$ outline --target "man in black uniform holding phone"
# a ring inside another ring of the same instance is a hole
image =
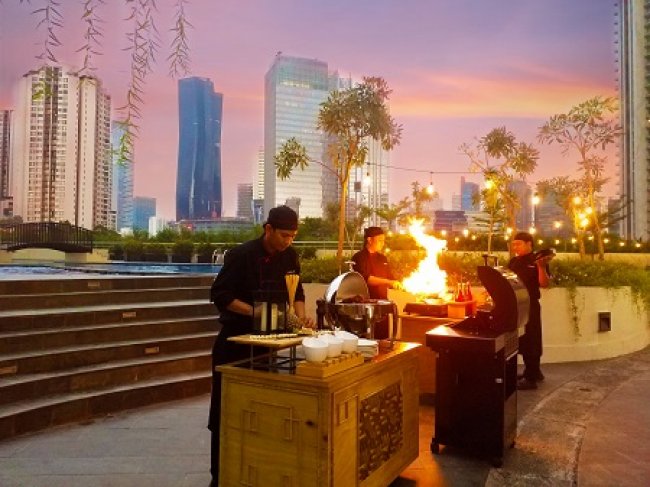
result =
[[[530,299],[529,320],[525,327],[525,334],[520,338],[519,351],[523,358],[525,369],[517,384],[519,390],[537,389],[537,382],[545,380],[541,371],[540,364],[542,352],[542,334],[540,296],[540,287],[548,287],[550,280],[550,274],[548,268],[548,262],[553,258],[553,254],[542,257],[537,256],[533,251],[533,236],[526,232],[519,232],[514,237],[512,244],[512,249],[515,255],[510,261],[508,266],[524,283],[528,291]]]

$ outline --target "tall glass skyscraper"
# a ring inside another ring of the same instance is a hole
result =
[[[111,131],[111,142],[113,149],[113,207],[116,212],[116,228],[118,231],[124,228],[133,228],[133,165],[134,161],[129,161],[123,164],[119,164],[119,157],[116,151],[119,147],[120,141],[125,132],[126,128],[124,123],[119,121],[113,121]]]
[[[221,152],[221,135],[223,95],[215,92],[212,81],[206,78],[192,77],[179,80],[179,147],[176,192],[176,220],[191,219],[219,219],[222,214]]]
[[[11,128],[12,110],[0,110],[0,218],[12,216],[12,201],[10,187],[10,162]]]
[[[133,202],[134,211],[133,228],[135,229],[148,231],[150,218],[156,216],[156,199],[149,197],[141,197],[135,196]]]
[[[323,162],[326,158],[322,133],[316,127],[320,104],[326,100],[329,92],[328,64],[319,60],[285,56],[279,52],[265,77],[264,156],[265,169],[264,188],[264,215],[266,216],[271,208],[293,198],[299,199],[299,217],[323,217]],[[295,170],[289,179],[283,181],[276,178],[275,163],[275,156],[283,144],[291,137],[295,137],[299,142],[305,146],[310,159],[321,163],[311,162],[305,170]]]

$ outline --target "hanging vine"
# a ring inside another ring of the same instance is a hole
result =
[[[147,76],[152,72],[160,46],[160,38],[156,25],[158,9],[156,0],[123,0],[130,14],[122,20],[129,25],[127,36],[127,45],[123,50],[129,53],[130,61],[130,74],[123,104],[117,108],[124,129],[116,153],[118,163],[124,164],[133,161],[133,154],[142,112]],[[106,0],[78,0],[82,8],[81,20],[84,24],[83,42],[76,52],[84,54],[79,73],[87,72],[96,70],[94,58],[103,54],[101,50],[101,40],[103,36],[101,8],[106,5]],[[170,29],[173,35],[169,48],[170,52],[166,59],[169,64],[169,74],[173,77],[188,75],[190,65],[190,53],[188,33],[192,26],[187,18],[186,10],[189,0],[172,0],[174,10],[173,25]],[[62,45],[57,33],[64,28],[65,21],[61,8],[62,0],[44,0],[41,7],[33,9],[30,13],[37,19],[37,29],[46,32],[42,48],[36,58],[46,63],[59,64],[56,52]],[[44,79],[34,89],[34,98],[46,96],[51,90]],[[32,5],[32,0],[19,0],[20,4]]]

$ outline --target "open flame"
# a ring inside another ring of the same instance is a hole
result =
[[[446,246],[446,240],[438,239],[425,233],[422,219],[415,219],[410,222],[409,232],[416,242],[426,250],[426,256],[419,264],[418,268],[410,275],[404,279],[402,283],[406,291],[419,297],[424,297],[433,295],[442,296],[447,294],[447,273],[439,268],[437,260],[439,255]]]

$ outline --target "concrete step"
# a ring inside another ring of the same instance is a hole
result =
[[[61,371],[72,368],[104,363],[108,362],[132,359],[155,355],[163,355],[196,350],[211,350],[218,331],[214,330],[184,335],[177,335],[170,337],[158,337],[141,340],[132,340],[98,344],[64,347],[42,351],[35,351],[11,354],[4,354],[0,356],[0,379],[20,374],[26,374]]]
[[[6,279],[0,280],[0,295],[46,294],[50,293],[61,294],[75,292],[109,290],[126,290],[189,287],[210,287],[214,279],[215,275],[181,275],[177,274],[171,275],[142,276],[108,275],[97,275],[90,277],[67,277],[63,279],[38,279],[34,280],[16,279]]]
[[[122,304],[144,302],[157,302],[187,300],[200,300],[209,301],[209,287],[170,287],[168,288],[161,288],[134,290],[130,289],[114,289],[93,291],[13,295],[0,295],[0,310],[5,311],[30,310],[53,308],[76,307],[115,304]]]
[[[9,404],[35,400],[46,397],[82,391],[89,391],[133,383],[177,374],[211,370],[211,353],[209,349],[145,357],[79,367],[59,372],[52,372],[6,377],[0,380],[0,409]]]
[[[200,299],[198,300],[172,301],[161,303],[134,303],[88,306],[69,308],[54,308],[34,310],[24,310],[0,311],[0,333],[7,333],[11,331],[46,329],[57,327],[73,327],[136,321],[198,316],[217,316],[217,309],[207,300]]]
[[[71,393],[46,397],[39,400],[11,404],[0,408],[0,440],[10,437],[47,428],[64,423],[81,421],[115,412],[166,401],[179,399],[209,392],[211,385],[211,372],[207,371],[181,374],[160,379],[154,379],[124,386],[109,387],[104,389]]]
[[[128,323],[115,323],[67,328],[58,328],[0,333],[0,354],[13,354],[32,351],[39,351],[76,345],[99,344],[108,343],[116,341],[151,339],[157,337],[168,337],[181,334],[189,334],[217,330],[217,322],[214,316],[200,316],[196,317]]]

